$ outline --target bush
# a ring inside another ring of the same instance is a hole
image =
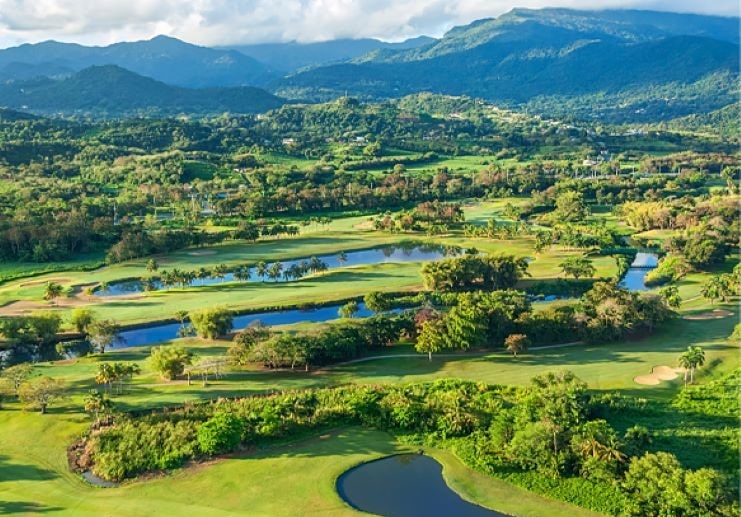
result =
[[[197,434],[198,444],[201,451],[207,455],[211,455],[234,450],[239,445],[242,432],[243,422],[230,412],[217,412],[214,416],[202,424],[198,429]]]

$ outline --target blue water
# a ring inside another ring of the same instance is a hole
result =
[[[268,326],[283,325],[305,322],[322,322],[340,318],[338,312],[342,304],[304,310],[299,309],[272,311],[250,314],[234,317],[233,324],[233,330],[241,330],[258,321]],[[181,326],[179,323],[172,323],[123,331],[120,335],[123,339],[123,342],[110,348],[120,348],[151,345],[175,339],[179,337],[178,333]],[[355,317],[367,317],[374,314],[361,303]]]
[[[651,289],[645,285],[645,277],[649,270],[657,267],[658,263],[658,255],[650,253],[637,253],[632,264],[621,281],[619,285],[631,291],[645,291]]]
[[[342,474],[337,482],[337,489],[340,496],[355,509],[368,513],[389,517],[505,517],[504,514],[476,505],[465,500],[448,487],[442,475],[442,466],[435,460],[427,456],[416,454],[404,454],[392,456],[362,464]]]
[[[340,254],[322,255],[317,257],[331,269],[343,267],[384,263],[419,262],[438,260],[456,254],[456,252],[437,245],[412,245],[408,246],[397,246],[346,252],[346,261],[339,261]],[[113,296],[139,293],[145,291],[141,280],[135,279],[109,283],[105,289],[100,289],[95,292],[95,296]],[[222,279],[209,276],[205,278],[195,279],[190,285],[196,287],[215,285],[225,282],[235,282],[234,273],[230,272]],[[283,277],[273,280],[257,277],[256,267],[249,267],[249,282],[286,282]],[[293,266],[309,260],[306,258],[281,261],[284,271]],[[160,289],[164,288],[160,282],[155,282],[155,288]],[[266,263],[268,269],[273,263]]]
[[[267,326],[284,325],[306,322],[323,322],[339,318],[338,312],[342,304],[338,304],[314,309],[293,309],[263,312],[244,315],[235,317],[233,323],[234,330],[241,330],[253,323],[259,321]],[[151,345],[178,338],[181,325],[177,323],[172,323],[123,331],[120,335],[125,341],[111,348],[119,348]],[[658,260],[657,255],[639,253],[620,284],[630,290],[635,291],[647,290],[643,279],[650,268],[655,266]],[[360,302],[357,317],[367,317],[374,314]],[[552,301],[560,298],[559,296],[551,295],[539,301]],[[379,250],[367,250],[359,253],[365,253]]]

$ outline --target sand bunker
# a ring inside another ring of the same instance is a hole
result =
[[[715,310],[703,313],[691,315],[684,316],[683,319],[688,320],[705,320],[720,319],[728,317],[733,315],[734,313],[730,311],[721,309],[715,309]]]
[[[643,375],[635,377],[634,380],[637,384],[646,385],[658,385],[662,381],[672,380],[678,377],[679,373],[684,371],[680,368],[673,368],[663,365],[653,367],[651,373],[647,375]]]
[[[188,255],[195,256],[200,256],[215,255],[217,251],[213,250],[200,250],[198,251],[194,251],[188,252]]]

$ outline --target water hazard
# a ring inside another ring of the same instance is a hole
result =
[[[443,516],[470,517],[507,517],[503,514],[471,503],[463,499],[447,485],[442,475],[442,465],[430,457],[418,454],[401,454],[362,464],[342,474],[337,481],[337,489],[340,496],[355,509],[373,514],[389,517],[420,517]]]

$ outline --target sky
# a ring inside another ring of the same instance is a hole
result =
[[[312,42],[340,38],[374,37],[388,41],[397,41],[424,34],[437,37],[453,26],[465,24],[477,19],[498,16],[514,7],[625,8],[650,9],[654,10],[739,16],[739,0],[517,0],[376,0],[4,0],[0,0],[0,48],[52,39],[61,41],[100,45],[146,39],[162,34],[208,46],[284,41]]]

